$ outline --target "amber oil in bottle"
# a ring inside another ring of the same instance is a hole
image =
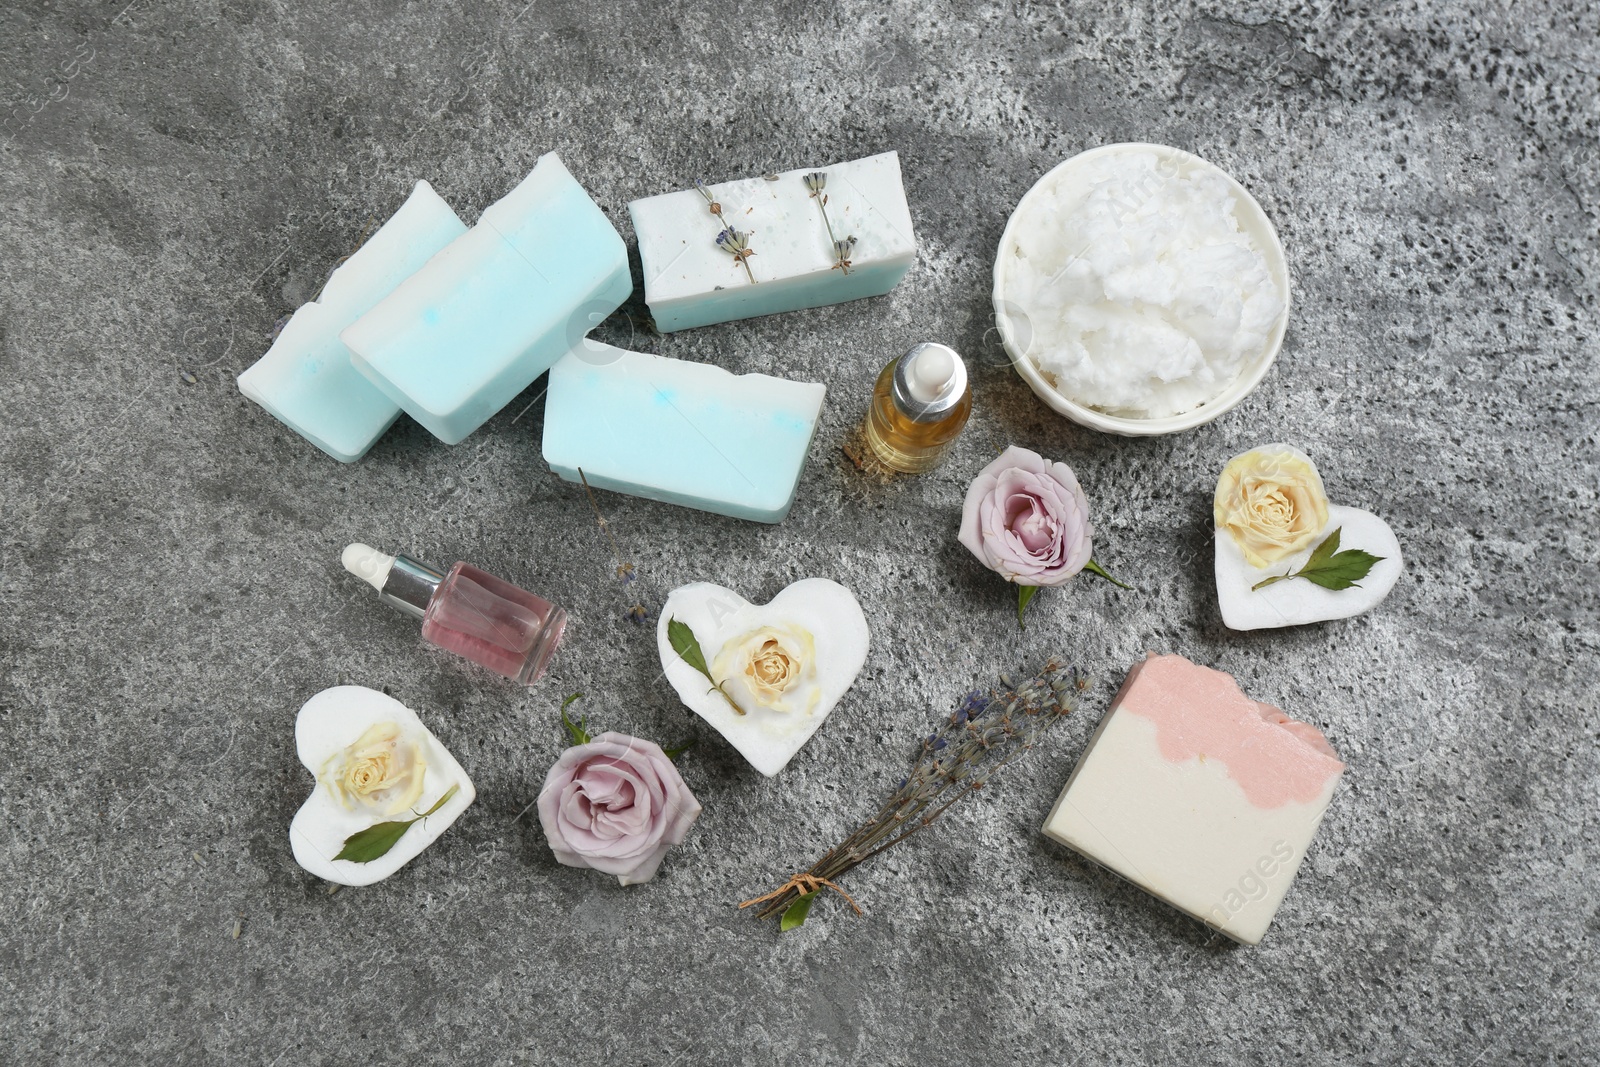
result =
[[[949,451],[970,417],[972,401],[966,368],[959,354],[943,344],[922,343],[888,364],[878,376],[861,434],[871,458],[894,472],[923,473],[937,466]]]

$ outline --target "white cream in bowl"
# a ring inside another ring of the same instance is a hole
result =
[[[995,272],[995,305],[1002,338],[1019,372],[1048,404],[1080,422],[1122,434],[1170,433],[1209,421],[1238,402],[1263,377],[1281,342],[1287,317],[1288,283],[1282,248],[1270,223],[1254,200],[1225,172],[1189,153],[1158,145],[1110,145],[1075,156],[1046,174],[1021,200],[1003,236]]]

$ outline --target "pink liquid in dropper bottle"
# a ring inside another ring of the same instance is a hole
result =
[[[341,560],[347,570],[371,584],[389,604],[422,620],[422,634],[427,641],[528,686],[541,677],[563,634],[566,622],[566,611],[548,601],[461,561],[445,573],[404,555],[389,556],[359,542],[346,547]]]

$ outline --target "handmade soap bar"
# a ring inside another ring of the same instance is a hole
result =
[[[831,304],[886,293],[900,281],[915,259],[916,245],[895,151],[815,170],[801,170],[665,194],[630,202],[629,209],[637,235],[645,282],[646,299],[659,330],[665,332],[755,316]],[[840,247],[849,265],[840,267]],[[731,228],[734,241],[720,235]],[[754,255],[736,255],[741,246]],[[812,177],[823,174],[821,189]]]
[[[512,192],[488,208],[474,227],[453,242],[341,335],[355,355],[355,365],[401,408],[447,444],[457,443],[495,414],[627,298],[632,289],[624,243],[615,229],[553,152],[540,158],[532,172]]]
[[[290,837],[294,858],[305,870],[328,881],[354,886],[371,884],[389,876],[433,843],[475,799],[474,785],[464,770],[412,710],[388,695],[362,686],[338,686],[319,692],[302,706],[295,723],[297,757],[318,782],[291,822]],[[363,861],[342,857],[354,836],[385,823],[409,823],[386,851]]]
[[[1044,825],[1043,832],[1239,942],[1255,945],[1264,935],[1311,842],[1345,766],[1319,731],[1243,694],[1232,677],[1174,655],[1152,656],[1131,670]]]
[[[590,485],[741,518],[776,524],[788,515],[818,418],[826,387],[758,374],[735,375],[718,367],[618,349],[586,340],[551,368],[545,412],[543,455],[550,468],[569,481],[580,481],[579,468]]]
[[[673,589],[659,613],[657,639],[663,674],[685,705],[714,727],[763,775],[774,777],[812,736],[849,689],[865,663],[870,641],[870,630],[858,601],[849,589],[828,579],[807,578],[790,584],[767,604],[756,606],[723,586],[699,582]],[[709,676],[679,653],[673,639],[674,622],[697,641]],[[711,688],[712,677],[721,688]]]
[[[264,356],[237,377],[241,392],[320,449],[344,463],[360,458],[399,415],[400,407],[354,368],[350,351],[340,339],[340,333],[453,240],[466,232],[466,227],[426,181],[420,181],[404,204],[366,243],[331,274],[318,300],[299,307]]]

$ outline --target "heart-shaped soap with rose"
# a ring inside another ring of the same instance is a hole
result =
[[[657,638],[663,671],[684,704],[717,730],[762,774],[775,777],[822,724],[864,666],[871,634],[859,603],[849,589],[828,579],[812,578],[792,583],[765,605],[754,605],[729,589],[710,583],[694,583],[673,589],[659,615]]]
[[[349,685],[322,690],[301,707],[295,726],[297,755],[317,783],[292,820],[289,834],[294,858],[306,871],[331,882],[352,886],[368,885],[388,877],[432,844],[475,800],[474,785],[464,769],[410,708],[388,695],[365,687]]]
[[[1239,454],[1225,466],[1214,497],[1215,569],[1219,605],[1225,625],[1236,631],[1283,627],[1351,617],[1376,607],[1392,590],[1404,569],[1399,541],[1383,518],[1365,510],[1328,503],[1320,473],[1305,452],[1277,442]]]

